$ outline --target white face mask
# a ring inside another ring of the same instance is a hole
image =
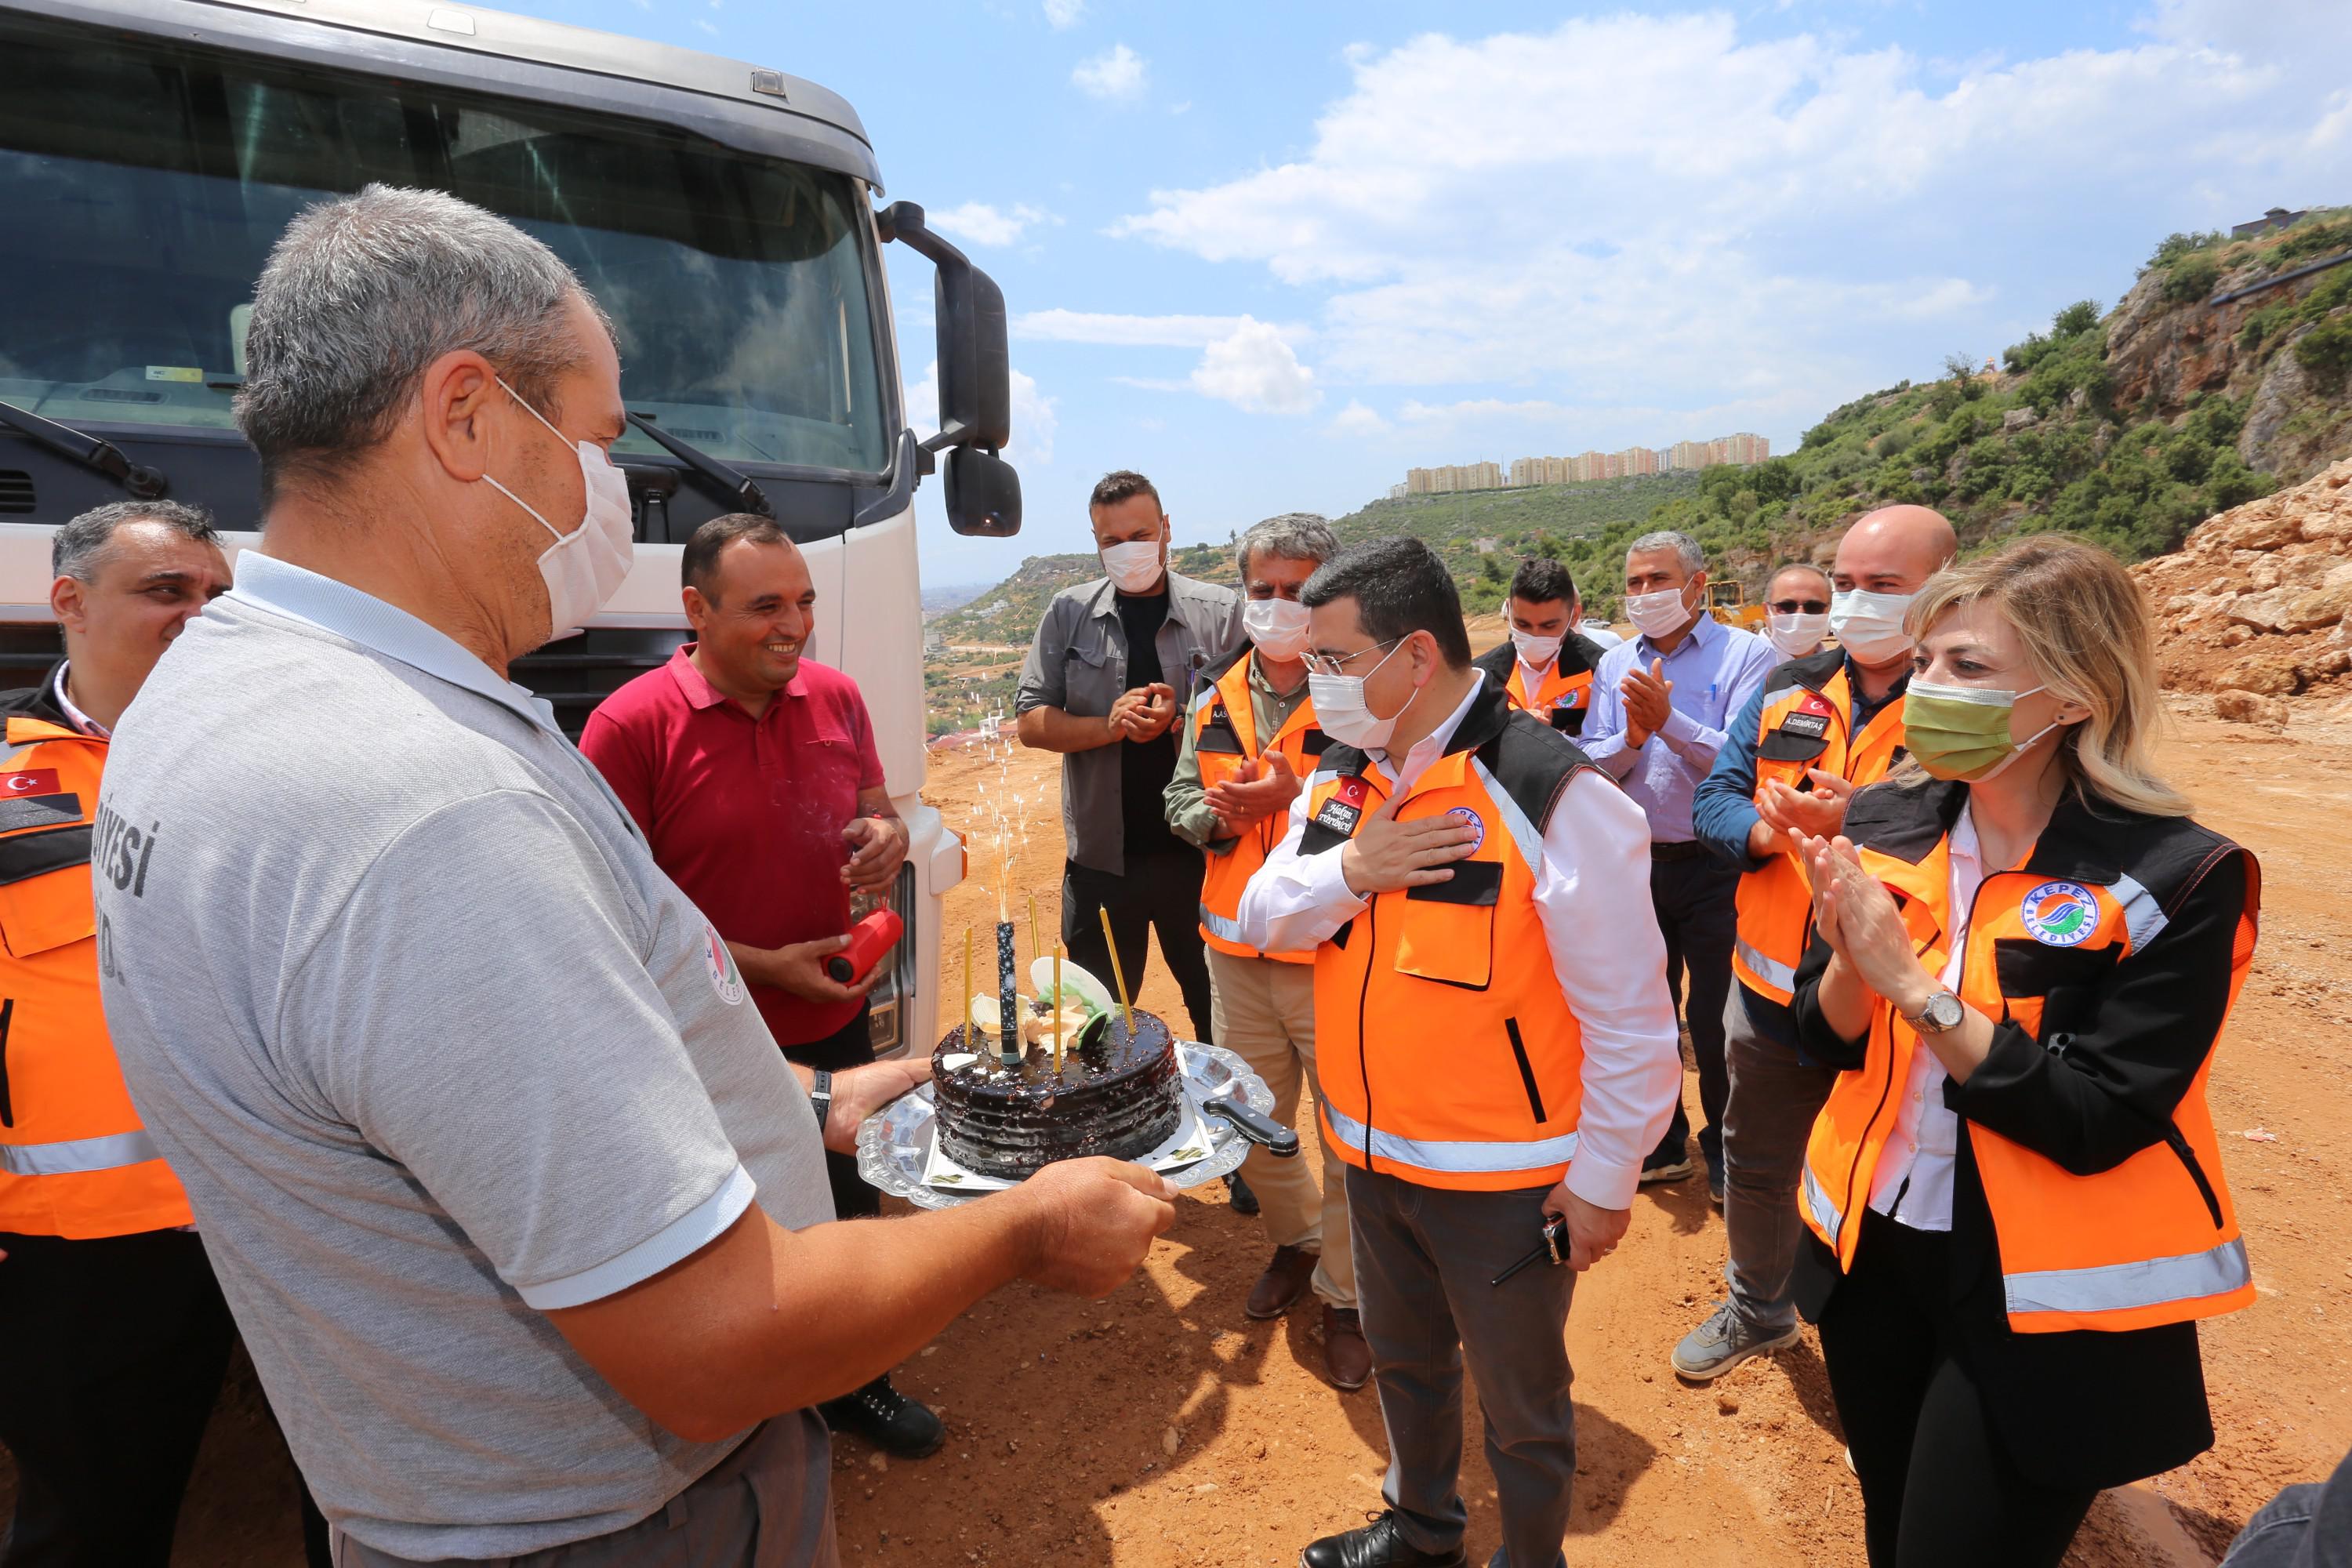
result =
[[[1108,574],[1118,591],[1129,594],[1141,594],[1154,587],[1162,576],[1161,543],[1156,540],[1117,543],[1101,547],[1099,553]]]
[[[539,556],[537,563],[550,599],[551,641],[582,628],[626,578],[633,562],[633,519],[625,478],[597,444],[584,440],[576,443],[586,500],[584,518],[569,534],[555,528],[546,518],[486,472],[482,479],[555,535],[555,542]],[[562,440],[562,433],[499,378],[499,384],[515,402]]]
[[[1673,635],[1693,620],[1684,598],[1686,588],[1669,588],[1648,594],[1630,595],[1622,602],[1626,616],[1643,635],[1654,638]]]
[[[1564,640],[1564,636],[1540,636],[1514,629],[1510,634],[1520,662],[1531,668],[1540,668],[1554,664]]]
[[[1277,598],[1245,600],[1244,606],[1244,627],[1253,646],[1269,659],[1284,663],[1297,659],[1306,647],[1308,636],[1309,610],[1296,600]]]
[[[1382,719],[1370,713],[1363,692],[1367,677],[1377,671],[1404,646],[1402,641],[1368,671],[1365,677],[1308,673],[1309,692],[1317,725],[1334,740],[1365,752],[1385,748],[1399,720],[1418,696],[1419,687],[1396,714]]]
[[[1784,657],[1793,658],[1811,653],[1819,647],[1829,627],[1830,616],[1826,614],[1797,614],[1787,615],[1771,614],[1768,617],[1769,640]]]
[[[1892,595],[1852,590],[1833,593],[1829,624],[1843,647],[1862,664],[1875,665],[1886,663],[1911,647],[1912,640],[1904,628],[1905,617],[1916,594]]]

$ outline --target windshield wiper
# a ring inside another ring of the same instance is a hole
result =
[[[753,479],[657,426],[654,416],[632,412],[625,415],[629,424],[688,466],[740,510],[765,517],[774,517],[772,505]]]
[[[39,447],[117,480],[136,500],[156,500],[168,490],[167,477],[157,468],[131,462],[120,449],[107,441],[0,401],[0,423],[19,432]]]

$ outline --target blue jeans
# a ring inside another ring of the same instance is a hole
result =
[[[2290,1486],[2258,1510],[2231,1544],[2221,1568],[2352,1568],[2352,1454],[2348,1454],[2327,1482]]]
[[[1794,1048],[1760,1036],[1748,1015],[1744,988],[1735,985],[1723,1015],[1729,1089],[1725,1113],[1723,1147],[1727,1168],[1725,1214],[1727,1239],[1727,1278],[1731,1303],[1750,1329],[1782,1331],[1796,1321],[1790,1279],[1803,1227],[1796,1196],[1811,1128],[1834,1083],[1836,1069],[1802,1060]]]

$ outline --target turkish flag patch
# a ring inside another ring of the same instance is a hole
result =
[[[57,769],[37,769],[0,774],[0,796],[26,796],[61,793],[59,775]]]
[[[1369,798],[1369,788],[1362,777],[1351,775],[1341,779],[1313,819],[1313,825],[1342,838],[1351,837],[1362,816],[1365,804]]]
[[[1836,710],[1821,693],[1809,691],[1806,697],[1799,705],[1796,711],[1803,713],[1830,717],[1834,715]]]
[[[1360,808],[1363,806],[1369,798],[1369,787],[1362,776],[1349,775],[1338,782],[1337,797],[1342,804]]]

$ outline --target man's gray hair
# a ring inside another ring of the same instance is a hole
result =
[[[246,379],[235,403],[238,425],[260,458],[265,503],[289,475],[331,479],[390,434],[429,363],[447,352],[472,349],[492,363],[517,395],[553,419],[552,384],[585,349],[564,321],[568,301],[587,295],[570,268],[542,243],[490,212],[443,193],[371,184],[357,194],[312,205],[298,216],[275,245],[257,286],[247,335]]]
[[[135,521],[154,521],[195,542],[218,544],[219,534],[210,513],[201,507],[170,500],[127,500],[105,504],[79,514],[58,528],[52,540],[52,574],[91,584],[102,569],[114,532],[122,525]]]
[[[1276,515],[1257,522],[1243,534],[1236,546],[1236,564],[1245,588],[1254,553],[1277,559],[1311,562],[1318,565],[1338,555],[1340,546],[1327,519],[1318,514],[1297,512]]]
[[[1698,573],[1706,568],[1705,552],[1696,541],[1687,534],[1674,531],[1655,531],[1636,538],[1627,548],[1628,560],[1634,554],[1664,550],[1675,551],[1680,566],[1687,576]]]

